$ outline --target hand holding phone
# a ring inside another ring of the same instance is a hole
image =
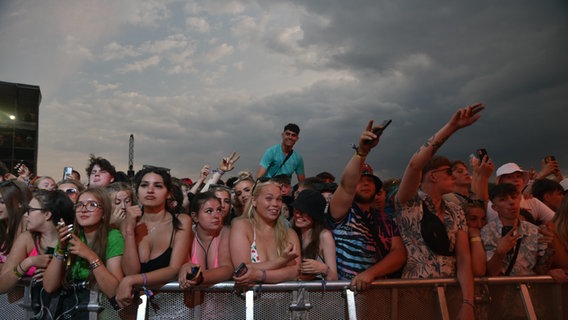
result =
[[[377,137],[377,139],[381,136],[384,130],[389,126],[392,121],[391,119],[387,120],[386,120],[378,127],[373,128],[372,131]],[[367,144],[371,144],[374,142],[374,138],[373,140],[365,140],[364,143]]]
[[[191,269],[191,271],[186,273],[186,280],[194,280],[199,274],[201,270],[201,267],[199,266],[193,266]]]
[[[477,157],[480,161],[481,162],[485,156],[488,156],[486,149],[482,148],[476,150],[476,155]]]
[[[240,277],[244,275],[249,270],[244,262],[240,264],[239,264],[235,269],[233,273],[234,277]]]

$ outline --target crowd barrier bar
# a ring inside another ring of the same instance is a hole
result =
[[[277,299],[266,299],[265,304],[285,302],[290,319],[309,319],[311,309],[319,306],[310,300],[310,291],[315,301],[320,295],[331,294],[319,303],[330,303],[330,299],[336,299],[327,309],[341,314],[341,318],[352,320],[370,318],[367,309],[381,307],[381,318],[397,320],[409,318],[409,314],[446,320],[455,317],[456,310],[461,304],[461,294],[458,281],[454,278],[440,278],[436,279],[384,279],[373,282],[371,288],[360,293],[349,290],[349,281],[329,281],[324,284],[319,281],[299,281],[258,285],[244,292],[244,311],[238,318],[250,320],[261,318],[255,316],[255,306],[263,303],[263,295],[276,294],[286,294],[283,299],[280,295]],[[568,284],[557,284],[548,276],[530,276],[526,277],[483,277],[475,279],[476,293],[475,297],[476,311],[476,319],[488,318],[487,312],[483,311],[495,296],[496,289],[505,289],[509,297],[520,300],[519,306],[524,318],[533,320],[539,317],[534,307],[547,311],[546,319],[568,319]],[[234,296],[234,282],[228,281],[208,287],[197,287],[193,291],[200,294],[193,294],[193,305],[190,309],[181,304],[184,319],[202,319],[202,303],[208,304],[208,299],[216,300],[216,294],[221,294],[220,300],[229,298],[225,304],[241,304],[237,309],[242,310],[242,301]],[[97,300],[98,292],[93,291],[86,309],[91,312],[90,319],[121,319],[104,298]],[[174,315],[167,315],[167,308],[159,314],[151,313],[150,300],[145,295],[141,295],[140,304],[133,308],[135,317],[128,317],[135,320],[155,319],[170,319]],[[415,313],[423,310],[405,310],[414,308],[408,297],[412,294],[411,290],[418,290],[418,294],[414,294],[414,299],[427,299],[430,291],[433,295],[432,304],[436,304],[437,312],[433,314],[430,309],[421,314]],[[180,298],[188,290],[182,290],[176,282],[170,282],[157,290],[167,301],[179,304]],[[31,319],[31,295],[30,286],[26,284],[24,297],[18,304],[25,313],[24,319]],[[387,305],[364,305],[360,300],[374,290],[381,296],[368,296],[365,303],[381,300]],[[3,299],[0,308],[3,310],[12,305],[5,306]],[[279,314],[274,314],[274,318],[286,318]],[[505,303],[501,301],[493,301],[493,304]],[[541,284],[540,291],[533,290]]]

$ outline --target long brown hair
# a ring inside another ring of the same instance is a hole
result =
[[[555,227],[557,236],[565,248],[568,248],[568,194],[565,194],[558,208],[552,221]]]
[[[93,188],[88,188],[79,194],[78,199],[84,194],[91,194],[101,206],[103,214],[100,222],[97,228],[94,238],[95,240],[91,243],[86,243],[89,248],[95,252],[104,265],[106,262],[106,253],[108,241],[108,234],[111,228],[109,223],[112,211],[112,207],[110,199],[104,189],[100,187],[91,187]],[[77,223],[77,219],[75,219],[74,226],[74,233],[81,238],[85,238],[84,228]],[[96,280],[92,271],[87,278],[90,287],[92,287],[96,284]],[[72,280],[72,268],[68,268],[66,279],[68,280]],[[72,255],[71,258],[71,265],[78,262],[76,256]]]
[[[21,227],[22,218],[25,211],[25,206],[31,199],[31,191],[22,183],[12,180],[8,180],[0,182],[0,194],[7,210],[7,218],[3,220],[0,220],[0,251],[7,255],[10,251],[18,231]]]

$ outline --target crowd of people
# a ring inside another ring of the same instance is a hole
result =
[[[492,160],[483,152],[467,161],[450,159],[435,154],[445,141],[456,132],[473,124],[480,118],[484,105],[475,104],[456,111],[446,123],[412,155],[402,176],[384,181],[375,175],[366,158],[379,143],[382,128],[370,120],[359,137],[359,143],[338,180],[328,171],[306,178],[302,156],[292,148],[299,139],[300,128],[294,124],[285,125],[281,143],[266,149],[256,173],[244,172],[228,177],[240,157],[235,152],[223,158],[214,170],[205,165],[196,179],[172,177],[168,168],[146,166],[132,178],[119,171],[106,159],[91,155],[86,170],[86,183],[82,184],[80,173],[75,170],[58,182],[47,176],[34,176],[24,164],[15,172],[0,164],[0,292],[7,293],[25,276],[30,277],[39,302],[35,305],[38,319],[55,319],[62,315],[84,318],[89,313],[74,307],[88,298],[90,289],[97,288],[117,310],[133,304],[141,291],[150,296],[165,283],[177,280],[183,290],[234,279],[236,288],[245,289],[260,283],[348,280],[352,290],[366,290],[375,280],[388,277],[416,279],[446,277],[458,277],[463,299],[457,318],[474,319],[474,276],[493,276],[549,274],[558,282],[568,282],[568,180],[563,178],[557,160],[547,156],[539,172],[525,171],[511,161],[496,169],[496,186],[489,186],[495,168]],[[292,174],[297,175],[298,185],[291,186]]]

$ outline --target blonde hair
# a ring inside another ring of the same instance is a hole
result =
[[[281,189],[281,184],[274,182],[275,181],[259,182],[257,181],[253,187],[253,189],[251,193],[251,197],[246,204],[244,212],[246,216],[250,221],[253,225],[253,226],[257,224],[257,214],[255,206],[252,205],[252,200],[258,198],[265,187],[270,185],[274,185]],[[286,224],[284,216],[281,208],[280,214],[277,220],[274,228],[275,234],[276,249],[278,256],[281,256],[285,249],[288,244],[288,228]]]
[[[568,248],[568,195],[564,195],[561,203],[558,208],[552,221],[556,230],[557,235],[559,239],[565,248]]]

